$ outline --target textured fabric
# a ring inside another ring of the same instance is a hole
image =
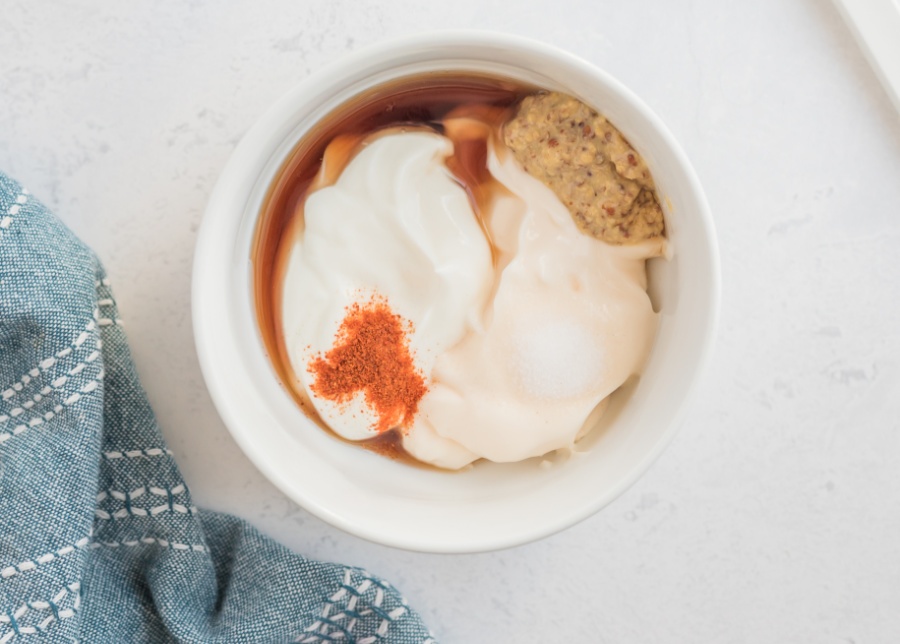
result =
[[[376,642],[419,643],[433,641],[419,618],[391,586],[359,569],[310,561],[285,549],[236,518],[197,510],[170,451],[166,447],[135,372],[109,284],[96,257],[20,185],[0,173],[0,644],[43,641],[60,642]]]

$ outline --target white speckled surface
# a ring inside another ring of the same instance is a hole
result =
[[[363,565],[397,583],[445,642],[889,642],[900,634],[900,299],[900,119],[832,6],[811,0],[722,4],[713,0],[623,3],[521,0],[511,16],[506,3],[472,0],[439,3],[330,1],[12,2],[0,7],[0,167],[25,183],[97,250],[110,272],[144,384],[199,505],[234,512],[306,555]],[[433,556],[397,551],[358,540],[312,518],[270,486],[237,449],[208,399],[194,352],[189,309],[191,252],[205,201],[232,148],[257,115],[301,77],[348,49],[394,35],[442,27],[484,27],[522,34],[560,45],[605,68],[636,91],[668,124],[696,166],[716,218],[723,253],[724,289],[722,320],[716,356],[689,420],[661,459],[639,483],[600,514],[557,536],[513,550],[473,556]]]

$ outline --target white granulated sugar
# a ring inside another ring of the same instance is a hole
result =
[[[602,377],[604,362],[603,351],[597,339],[582,326],[568,321],[558,321],[543,324],[515,333],[511,338],[513,346],[513,360],[510,366],[516,378],[526,393],[532,396],[547,399],[563,399],[581,395],[598,385]]]

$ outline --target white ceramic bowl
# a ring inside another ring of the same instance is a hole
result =
[[[537,539],[569,526],[596,512],[631,485],[661,452],[685,416],[687,401],[711,352],[719,301],[719,265],[713,225],[701,187],[686,157],[664,125],[635,95],[605,72],[556,48],[518,37],[480,32],[426,34],[374,46],[347,56],[307,78],[263,115],[238,145],[214,189],[205,214],[196,250],[193,280],[194,331],[202,370],[216,407],[239,445],[253,462],[283,492],[316,516],[355,535],[388,545],[428,552],[470,552],[503,548]],[[435,69],[494,73],[576,95],[605,114],[646,158],[662,197],[674,258],[650,262],[651,294],[661,314],[658,336],[639,383],[615,397],[606,415],[570,458],[552,458],[552,467],[541,467],[537,459],[515,464],[480,463],[470,470],[456,473],[410,467],[338,440],[308,420],[277,379],[263,346],[255,317],[251,287],[251,241],[259,208],[278,169],[309,126],[354,94],[388,80]]]

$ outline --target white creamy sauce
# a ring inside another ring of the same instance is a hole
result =
[[[564,204],[544,184],[527,174],[509,154],[502,164],[491,150],[488,170],[513,194],[496,199],[489,221],[491,237],[501,252],[496,290],[484,330],[476,330],[438,358],[431,373],[433,384],[421,402],[416,430],[424,424],[437,435],[451,439],[477,456],[500,462],[517,461],[571,445],[591,411],[641,366],[651,345],[657,322],[646,291],[644,258],[651,255],[659,242],[630,247],[612,246],[579,232]],[[410,453],[416,455],[415,430],[403,444]]]
[[[377,293],[388,301],[393,311],[416,325],[409,342],[419,371],[428,375],[438,355],[459,342],[479,318],[488,297],[492,273],[490,249],[466,195],[445,166],[443,159],[453,151],[450,141],[436,134],[413,132],[380,137],[362,149],[347,166],[335,184],[312,193],[304,204],[305,229],[291,250],[284,279],[282,306],[284,338],[292,368],[322,419],[341,436],[355,441],[373,437],[377,417],[358,394],[350,409],[313,395],[313,377],[306,367],[312,358],[331,349],[348,306]]]

